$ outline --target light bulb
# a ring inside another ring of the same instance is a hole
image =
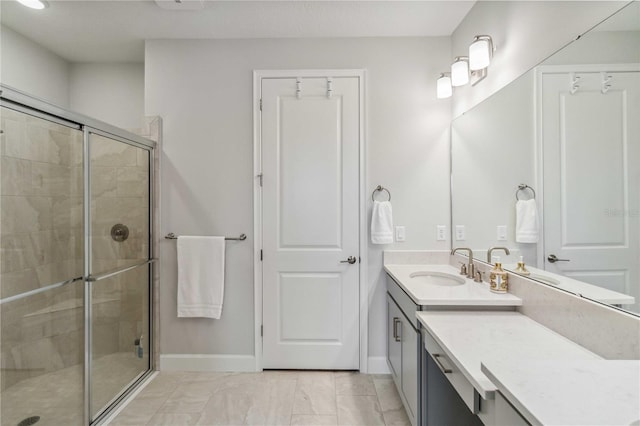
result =
[[[474,71],[483,69],[488,67],[491,61],[493,50],[493,44],[490,36],[476,36],[473,42],[469,47],[469,68]]]
[[[451,83],[453,87],[463,86],[469,83],[469,69],[468,58],[464,57],[456,57],[453,64],[451,66]]]
[[[25,6],[30,8],[39,10],[43,9],[47,7],[46,3],[40,0],[16,0],[20,3]]]
[[[447,98],[452,96],[452,92],[451,77],[444,73],[440,75],[437,81],[437,98],[442,99]]]

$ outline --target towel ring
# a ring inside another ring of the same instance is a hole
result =
[[[385,188],[380,185],[378,185],[374,190],[371,197],[373,202],[375,199],[374,197],[376,192],[385,191],[386,191],[388,195],[388,200],[386,201],[390,201],[391,199],[391,195],[389,190]]]
[[[537,198],[536,197],[536,194],[534,189],[528,185],[524,184],[519,184],[518,186],[518,190],[517,190],[515,195],[517,200],[519,201],[520,200],[518,196],[519,192],[528,189],[533,193],[533,199]]]

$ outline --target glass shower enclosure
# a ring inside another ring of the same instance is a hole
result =
[[[152,372],[152,291],[151,282],[153,262],[151,222],[154,142],[98,121],[60,109],[3,86],[0,103],[0,247],[0,425],[88,425],[103,420],[114,406]]]

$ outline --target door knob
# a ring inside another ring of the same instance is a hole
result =
[[[355,256],[349,256],[347,259],[347,260],[340,261],[340,263],[344,263],[355,264],[357,260]]]
[[[567,259],[561,259],[557,258],[557,256],[553,254],[550,254],[547,259],[550,263],[563,262],[568,262],[571,260]]]

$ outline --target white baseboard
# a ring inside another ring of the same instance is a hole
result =
[[[204,372],[208,371],[215,372],[247,372],[256,371],[256,364],[255,357],[251,355],[221,355],[199,354],[160,354],[160,371],[200,371]]]
[[[368,374],[392,374],[388,366],[386,357],[368,357]]]
[[[198,354],[162,354],[160,357],[160,371],[180,371],[243,372],[247,372],[256,371],[255,357],[251,355],[220,355]],[[368,374],[391,374],[387,362],[386,357],[368,357]]]

